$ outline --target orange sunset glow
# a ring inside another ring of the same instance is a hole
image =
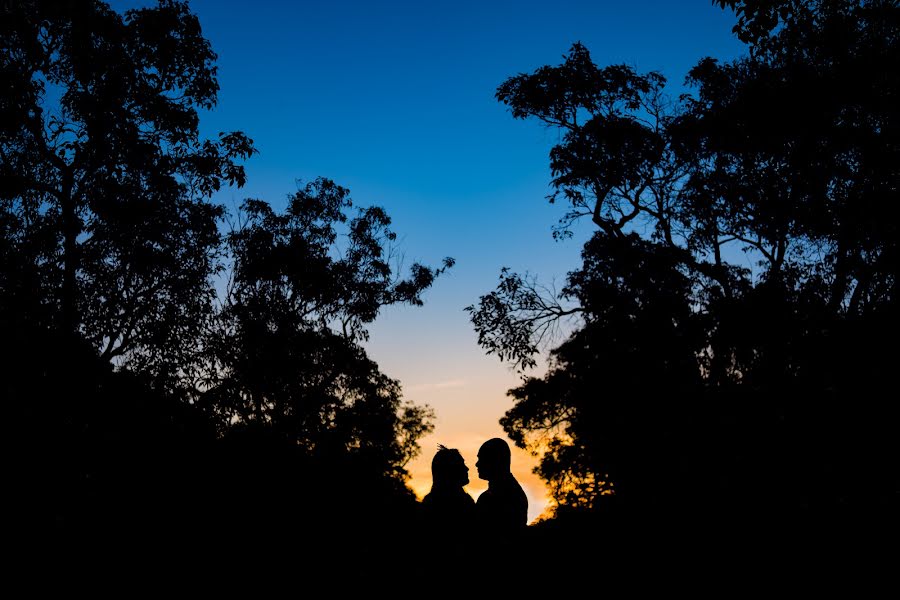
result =
[[[405,398],[419,404],[427,404],[436,410],[435,431],[421,439],[421,453],[407,467],[410,473],[410,485],[420,499],[429,492],[432,484],[431,460],[439,444],[458,449],[463,456],[469,469],[469,483],[465,488],[475,498],[487,488],[487,482],[479,479],[475,467],[479,447],[484,441],[496,437],[506,438],[498,422],[512,404],[505,392],[520,382],[519,376],[495,358],[473,350],[474,338],[466,314],[461,310],[442,314],[436,324],[431,316],[440,310],[427,304],[414,311],[388,311],[375,326],[367,347],[387,373],[401,381]],[[512,472],[525,490],[528,500],[528,519],[532,521],[542,515],[551,504],[546,485],[532,470],[538,459],[509,441],[512,452]],[[466,274],[466,265],[456,267]]]
[[[512,405],[508,390],[521,384],[522,376],[508,365],[480,350],[467,313],[461,309],[472,301],[456,283],[495,276],[483,263],[460,262],[434,292],[430,293],[424,306],[411,310],[388,309],[371,328],[371,337],[365,346],[386,373],[400,381],[405,399],[420,405],[428,405],[435,410],[434,432],[420,439],[421,453],[406,466],[410,474],[410,485],[420,499],[432,489],[431,460],[439,444],[460,450],[470,470],[466,491],[475,498],[487,488],[487,482],[479,479],[475,467],[478,450],[483,441],[496,437],[507,438],[498,422]],[[530,523],[547,512],[553,506],[546,485],[532,470],[540,458],[510,443],[513,473],[528,496],[528,518]],[[564,269],[576,267],[567,244],[549,244],[541,248],[541,261],[552,261]],[[521,260],[514,250],[498,250],[500,264],[518,264]],[[544,224],[521,224],[533,236],[538,238],[546,236]],[[526,372],[530,376],[538,376],[547,369],[542,360],[537,367]],[[408,236],[413,242],[421,237],[414,232]],[[583,238],[584,232],[579,231],[575,239]]]

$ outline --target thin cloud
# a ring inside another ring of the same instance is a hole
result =
[[[420,384],[407,387],[405,391],[412,392],[433,391],[437,390],[452,389],[464,387],[467,382],[462,379],[456,379],[454,380],[449,380],[440,382]]]

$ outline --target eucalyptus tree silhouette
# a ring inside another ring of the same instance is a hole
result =
[[[210,432],[197,411],[179,399],[197,357],[196,347],[212,308],[222,208],[210,202],[212,193],[224,185],[243,185],[245,174],[239,162],[254,152],[251,140],[240,132],[222,133],[213,141],[200,137],[198,110],[213,108],[218,90],[214,54],[186,3],[166,1],[121,15],[100,1],[52,2],[19,0],[0,4],[0,334],[4,405],[10,422],[8,439],[17,457],[15,488],[25,530],[100,534],[135,527],[146,533],[179,512],[167,494],[184,482],[174,456],[190,471],[193,444],[204,446]],[[114,374],[111,361],[123,369]]]
[[[896,2],[777,2],[719,2],[738,11],[737,35],[749,44],[749,56],[726,64],[705,58],[689,74],[697,93],[668,99],[663,76],[622,66],[596,67],[584,45],[575,44],[562,64],[509,78],[496,90],[515,118],[533,118],[561,131],[560,142],[549,152],[555,200],[570,205],[554,234],[565,236],[574,218],[589,217],[598,228],[582,250],[583,266],[570,274],[560,297],[549,297],[533,277],[502,272],[499,287],[469,308],[482,347],[524,370],[535,364],[535,354],[560,339],[549,336],[561,319],[573,319],[573,333],[551,351],[549,371],[509,391],[515,403],[500,423],[514,442],[543,452],[538,472],[547,480],[559,507],[595,507],[615,495],[623,506],[644,507],[646,514],[690,509],[694,515],[784,515],[854,507],[877,511],[897,504],[899,487],[896,406],[875,390],[892,388],[890,365],[896,362],[897,278],[896,184],[898,35]]]
[[[4,267],[3,287],[5,294],[27,294],[37,286],[42,300],[29,308],[50,305],[44,315],[53,326],[85,336],[108,359],[116,359],[171,382],[188,365],[191,346],[185,339],[198,337],[214,295],[208,276],[215,269],[219,240],[217,222],[223,211],[209,199],[224,184],[242,186],[246,175],[237,161],[254,153],[251,140],[241,132],[222,133],[213,141],[200,137],[198,110],[214,107],[218,89],[214,53],[185,2],[167,1],[119,15],[103,2],[4,2],[0,66],[5,80],[0,135],[4,255],[16,263]]]
[[[281,215],[260,199],[245,201],[239,224],[228,236],[228,247],[233,266],[224,301],[205,340],[206,360],[204,387],[196,401],[210,410],[223,432],[252,427],[282,437],[309,454],[324,457],[348,453],[358,457],[379,473],[404,479],[404,465],[418,452],[418,439],[430,429],[431,409],[402,401],[399,383],[383,374],[359,343],[368,337],[367,327],[383,307],[395,304],[422,304],[422,294],[454,261],[448,258],[438,270],[414,263],[404,279],[396,271],[390,216],[380,207],[359,208],[352,218],[349,191],[326,179],[316,179],[296,192]]]
[[[291,548],[322,556],[348,542],[372,549],[402,538],[416,506],[404,466],[418,451],[418,439],[431,428],[431,410],[403,401],[399,383],[383,373],[362,347],[369,325],[386,305],[421,305],[423,294],[453,261],[435,269],[417,263],[401,274],[388,214],[377,206],[353,212],[348,190],[320,178],[295,193],[282,214],[261,200],[247,200],[231,232],[219,231],[227,212],[212,197],[224,185],[244,185],[242,161],[256,152],[250,139],[239,131],[204,140],[199,131],[199,111],[214,108],[218,89],[214,53],[186,2],[170,0],[120,14],[101,1],[18,1],[0,3],[0,366],[10,455],[16,458],[9,486],[20,534],[46,550],[64,538],[78,547],[94,540],[109,548],[230,553],[247,558],[249,548],[268,547],[286,536],[304,540]],[[215,286],[223,279],[229,285],[221,295]]]

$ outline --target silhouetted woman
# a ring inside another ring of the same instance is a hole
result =
[[[473,499],[462,487],[469,483],[468,470],[460,451],[440,446],[432,461],[433,486],[430,492],[422,501],[424,532],[435,544],[451,549],[459,548],[469,537],[473,527],[475,503]]]

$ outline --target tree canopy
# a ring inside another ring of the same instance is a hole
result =
[[[243,132],[223,132],[208,140],[200,134],[200,114],[215,107],[218,90],[216,56],[187,2],[171,0],[120,14],[98,0],[60,1],[19,0],[0,6],[0,332],[10,441],[23,458],[13,477],[23,524],[42,532],[117,535],[120,520],[140,529],[140,535],[220,535],[221,522],[237,522],[228,532],[245,536],[240,520],[251,514],[260,536],[281,530],[322,534],[388,524],[414,501],[405,467],[432,426],[431,408],[403,401],[400,383],[383,373],[361,345],[382,307],[399,304],[422,305],[424,293],[454,261],[447,258],[439,269],[416,263],[403,270],[389,216],[380,206],[354,207],[348,190],[322,177],[299,188],[280,211],[264,200],[249,199],[232,215],[213,196],[224,187],[245,185],[243,162],[257,151]],[[311,524],[303,518],[314,511],[321,519]],[[323,488],[319,497],[308,493],[311,484]]]
[[[26,296],[20,306],[26,315],[43,306],[43,320],[88,338],[106,359],[117,359],[168,378],[186,361],[182,339],[197,335],[213,299],[208,279],[216,269],[222,208],[209,200],[222,185],[244,185],[245,173],[238,161],[254,153],[252,141],[241,132],[222,133],[213,141],[199,136],[199,111],[214,107],[218,90],[214,53],[186,3],[170,1],[120,15],[101,2],[75,2],[11,2],[4,5],[0,70],[4,88],[0,134],[4,275],[0,285],[7,297]]]
[[[672,99],[665,94],[665,77],[619,65],[597,68],[583,44],[574,45],[562,64],[509,78],[496,92],[515,118],[533,118],[561,132],[560,142],[551,149],[552,201],[569,205],[554,233],[565,234],[573,220],[588,215],[598,228],[582,250],[584,265],[570,274],[559,297],[549,297],[533,278],[503,271],[499,287],[469,308],[482,347],[525,370],[535,365],[535,355],[555,339],[547,336],[560,319],[578,317],[574,332],[552,350],[546,375],[524,377],[522,385],[508,392],[515,402],[501,423],[517,444],[543,454],[538,470],[561,507],[596,506],[609,493],[632,505],[734,507],[740,503],[774,511],[891,503],[898,492],[895,406],[876,391],[890,387],[897,319],[897,137],[898,9],[895,2],[721,2],[737,11],[736,34],[748,44],[749,55],[726,64],[709,58],[700,61],[687,77],[696,92]]]
[[[417,439],[430,430],[431,411],[402,401],[399,383],[383,374],[358,343],[368,337],[367,329],[382,307],[400,303],[421,305],[423,293],[443,271],[454,264],[449,257],[438,270],[414,263],[404,279],[396,271],[391,220],[381,207],[359,208],[351,219],[349,191],[326,179],[316,179],[291,196],[284,214],[276,213],[267,202],[249,199],[244,203],[239,226],[229,234],[227,243],[233,266],[223,304],[216,315],[206,343],[208,363],[199,402],[211,408],[222,427],[270,425],[309,452],[351,451],[365,455],[399,474],[418,450]]]

